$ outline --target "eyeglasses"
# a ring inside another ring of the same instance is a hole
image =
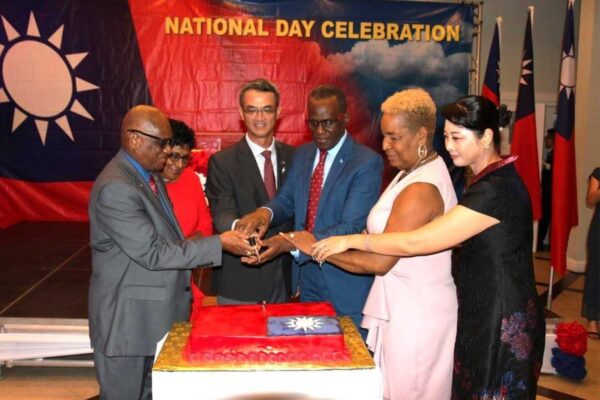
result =
[[[191,159],[191,154],[188,154],[184,156],[178,153],[174,152],[167,157],[173,162],[176,163],[180,161],[181,160],[184,166],[188,164]]]
[[[343,118],[344,114],[343,113],[338,115],[335,119],[330,119],[320,120],[308,119],[307,122],[311,130],[318,130],[319,126],[320,125],[323,129],[328,131],[334,128],[335,124],[339,122]]]
[[[164,148],[172,145],[173,139],[171,138],[161,138],[161,137],[146,133],[142,131],[135,129],[127,129],[127,131],[143,135],[144,136],[151,138],[155,140],[159,143],[160,147],[164,149]]]
[[[264,115],[269,116],[274,115],[278,108],[269,106],[263,108],[259,108],[253,107],[249,106],[251,107],[247,107],[243,108],[243,113],[247,115],[255,116],[259,114],[257,113],[261,113]]]

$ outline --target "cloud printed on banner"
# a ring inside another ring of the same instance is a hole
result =
[[[468,69],[469,55],[465,53],[456,53],[449,55],[445,55],[441,44],[434,42],[407,42],[393,46],[386,41],[376,40],[357,42],[349,52],[331,54],[326,58],[342,72],[349,74],[356,73],[367,76],[372,79],[398,82],[405,86],[419,86],[429,91],[437,104],[443,104],[451,102],[462,96],[465,92],[457,85],[464,84],[465,80],[464,72]]]

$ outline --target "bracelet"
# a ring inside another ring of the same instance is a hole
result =
[[[364,245],[367,251],[372,253],[373,251],[369,241],[370,234],[366,233],[368,234],[365,234]]]

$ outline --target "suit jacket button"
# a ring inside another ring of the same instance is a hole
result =
[[[190,286],[186,286],[185,289],[185,291],[190,291],[191,287],[190,289]]]

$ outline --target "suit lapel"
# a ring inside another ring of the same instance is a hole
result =
[[[262,203],[268,202],[268,196],[256,159],[244,137],[237,145],[238,158],[242,167],[242,171],[244,171],[244,178],[249,180],[256,191],[260,194]]]
[[[326,179],[320,196],[316,220],[317,221],[322,210],[321,203],[326,204],[327,199],[333,189],[338,177],[342,171],[350,156],[353,144],[353,141],[348,132],[346,138],[335,159],[334,159]]]
[[[117,155],[119,163],[132,182],[146,197],[153,205],[166,224],[169,226],[181,237],[183,236],[179,227],[167,214],[158,196],[154,195],[149,185],[125,157],[121,149]],[[157,186],[157,188],[167,201],[169,200],[161,178],[155,175],[155,179]]]
[[[164,207],[160,199],[152,194],[154,198],[156,198],[163,212],[163,215],[167,215],[167,220],[170,225],[178,234],[182,238],[184,238],[183,232],[182,232],[176,217],[174,213],[174,209],[171,201],[168,195],[163,179],[157,174],[153,174],[157,185],[157,190],[160,195],[164,199],[166,208]]]

